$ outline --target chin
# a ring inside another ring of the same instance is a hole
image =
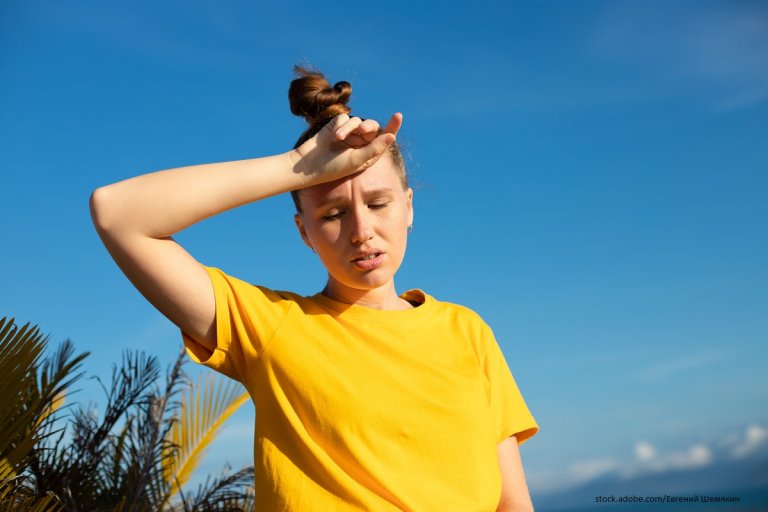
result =
[[[349,276],[348,279],[342,280],[337,280],[343,285],[355,289],[363,291],[370,291],[387,285],[394,279],[394,272],[382,272],[378,269],[367,273],[356,276]]]
[[[355,288],[362,290],[368,291],[372,290],[388,285],[392,280],[394,276],[391,275],[387,278],[383,277],[381,278],[367,279],[363,279],[357,280]]]

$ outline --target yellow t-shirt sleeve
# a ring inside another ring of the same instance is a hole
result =
[[[204,267],[210,277],[214,292],[216,313],[216,347],[213,352],[182,331],[182,337],[187,353],[194,362],[202,364],[243,383],[251,368],[256,363],[290,308],[293,302],[277,292],[264,287],[256,286],[226,274],[218,268]]]
[[[485,349],[482,362],[484,372],[488,381],[488,390],[490,408],[496,423],[497,442],[500,442],[511,435],[516,435],[518,444],[522,444],[538,432],[539,428],[533,416],[530,412],[517,385],[500,348],[495,338],[488,327],[484,345]]]

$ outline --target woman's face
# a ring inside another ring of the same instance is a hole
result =
[[[329,273],[328,289],[338,298],[348,298],[353,301],[368,292],[389,287],[394,291],[393,278],[403,259],[407,243],[407,231],[413,220],[412,199],[412,189],[404,190],[393,163],[385,154],[373,165],[364,171],[339,180],[314,186],[301,190],[300,197],[302,212],[294,216],[297,226],[305,243],[317,253]]]

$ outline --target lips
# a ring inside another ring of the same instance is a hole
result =
[[[357,258],[356,258],[352,261],[364,261],[372,259],[379,255],[378,253],[373,253]]]
[[[369,260],[381,255],[383,251],[376,249],[373,248],[360,251],[356,253],[351,261],[362,261]]]
[[[384,253],[376,250],[370,250],[359,254],[353,259],[351,261],[356,267],[362,270],[372,270],[382,265],[384,258]]]

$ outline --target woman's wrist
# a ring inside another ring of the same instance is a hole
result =
[[[305,161],[296,149],[292,149],[284,154],[287,159],[290,170],[294,176],[303,177],[302,181],[306,181],[310,174],[309,169],[307,169]],[[304,185],[308,187],[308,184]]]
[[[319,170],[309,163],[307,159],[295,148],[283,154],[287,160],[290,171],[292,186],[290,190],[297,190],[313,186],[331,180],[331,173]]]

